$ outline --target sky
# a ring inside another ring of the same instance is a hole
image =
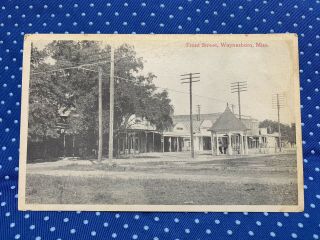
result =
[[[262,41],[268,47],[256,47],[252,48],[244,47],[231,48],[221,47],[221,42],[234,44],[246,43],[255,44],[257,40],[252,40],[218,37],[212,35],[205,37],[195,37],[195,35],[186,37],[171,37],[152,37],[148,39],[140,37],[124,38],[115,41],[116,46],[126,42],[134,46],[138,56],[143,57],[144,67],[142,74],[153,72],[157,77],[154,82],[159,89],[167,89],[176,114],[189,114],[189,84],[181,84],[181,75],[192,72],[200,73],[200,82],[193,83],[193,113],[197,112],[196,105],[201,105],[201,113],[210,113],[223,112],[227,104],[235,104],[234,110],[238,114],[238,97],[236,93],[231,93],[230,84],[237,81],[247,81],[247,91],[241,93],[241,115],[248,115],[259,120],[269,119],[277,121],[277,109],[272,107],[272,99],[274,94],[279,93],[285,96],[284,105],[280,112],[281,122],[288,123],[295,122],[294,118],[295,104],[293,103],[294,93],[292,73],[292,52],[287,41],[271,40]],[[187,47],[193,44],[216,44],[220,47]],[[42,49],[49,41],[43,40],[34,45]]]
[[[160,87],[164,88],[168,88],[169,95],[175,108],[175,114],[189,114],[189,84],[181,84],[181,74],[192,72],[200,73],[200,82],[193,83],[193,112],[196,112],[196,105],[201,105],[201,113],[208,113],[223,112],[226,107],[227,103],[236,105],[234,109],[238,114],[238,95],[235,93],[231,93],[230,84],[237,81],[247,81],[247,91],[241,93],[241,111],[242,115],[248,115],[259,120],[269,119],[277,120],[277,109],[272,107],[272,99],[274,94],[279,93],[285,96],[284,106],[280,112],[280,118],[282,122],[289,123],[294,122],[293,117],[294,113],[293,94],[292,74],[291,53],[286,43],[276,42],[271,42],[268,47],[262,48],[186,48],[185,41],[177,44],[159,43],[156,45],[144,45],[136,44],[135,47],[138,55],[143,57],[145,61],[144,66],[144,72],[153,72],[157,77],[155,84]]]

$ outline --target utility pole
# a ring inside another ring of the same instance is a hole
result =
[[[238,93],[238,100],[239,114],[239,118],[241,121],[241,105],[240,92],[244,92],[247,91],[247,82],[245,81],[241,82],[232,82],[231,85],[231,93]]]
[[[278,125],[279,143],[279,148],[280,152],[282,151],[282,147],[281,132],[280,115],[280,109],[284,107],[284,101],[285,99],[284,94],[282,94],[276,93],[278,94],[274,94],[272,100],[273,108],[276,108],[277,112]]]
[[[200,121],[200,113],[201,105],[197,104],[199,105],[195,105],[197,106],[197,121]]]
[[[109,122],[109,150],[108,154],[109,158],[109,162],[112,162],[113,156],[113,132],[114,114],[114,48],[115,47],[111,46],[111,50],[110,65],[110,110],[109,117],[110,115]]]
[[[98,138],[98,161],[100,162],[102,161],[102,157],[103,135],[102,110],[102,69],[99,65],[98,70],[98,123],[99,127]]]
[[[193,132],[193,121],[192,104],[192,83],[194,82],[198,82],[200,81],[200,77],[199,74],[201,73],[190,73],[181,75],[179,76],[184,77],[180,80],[182,81],[181,84],[183,84],[188,83],[189,85],[190,103],[190,129],[191,147],[191,157],[194,158],[194,149]]]

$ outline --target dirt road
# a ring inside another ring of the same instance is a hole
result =
[[[124,204],[225,204],[295,204],[297,200],[296,167],[295,155],[284,154],[279,155],[260,156],[240,158],[214,158],[210,156],[205,156],[192,160],[185,157],[171,155],[159,158],[145,156],[141,159],[121,159],[112,167],[108,164],[94,164],[90,161],[77,161],[65,160],[47,164],[43,163],[27,165],[27,203],[73,203],[72,201],[79,203]]]

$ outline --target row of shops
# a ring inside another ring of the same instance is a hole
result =
[[[279,151],[279,138],[278,133],[268,134],[266,129],[259,128],[259,122],[249,117],[243,117],[241,120],[227,107],[223,113],[203,114],[194,117],[193,126],[193,139],[195,152],[216,155],[243,155],[257,153],[273,153]],[[162,132],[157,131],[148,121],[141,119],[137,119],[136,123],[129,128],[121,131],[114,135],[114,156],[121,157],[128,157],[144,153],[160,152],[186,152],[191,151],[190,124],[189,115],[178,115],[173,117],[173,125],[172,129]],[[93,158],[97,157],[97,141],[96,134],[88,135],[86,139],[63,130],[65,126],[59,126],[61,134],[59,138],[48,139],[45,141],[28,142],[28,149],[34,149],[28,152],[28,159],[39,159],[46,155],[53,158],[64,157],[70,157]],[[108,149],[104,147],[103,154],[107,155]],[[104,139],[108,140],[108,136],[105,134]],[[108,146],[107,141],[104,146]]]
[[[194,150],[200,152],[206,152],[216,155],[244,155],[254,153],[273,153],[279,151],[279,138],[278,133],[268,134],[266,129],[260,129],[258,126],[258,121],[248,117],[243,120],[239,120],[235,114],[227,107],[224,112],[219,115],[213,113],[214,119],[210,118],[209,114],[206,114],[207,119],[200,120],[201,116],[193,123],[194,135]],[[120,134],[118,141],[118,147],[119,155],[126,155],[153,152],[182,152],[191,150],[190,131],[188,119],[177,117],[178,121],[174,122],[173,128],[169,131],[159,132],[149,126],[145,130],[141,125],[141,121],[139,121],[139,126],[135,128],[135,125]]]

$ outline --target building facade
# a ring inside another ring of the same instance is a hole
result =
[[[218,155],[228,155],[263,154],[279,152],[279,136],[277,132],[272,134],[268,133],[266,128],[259,128],[259,121],[248,116],[242,116],[241,120],[227,107],[223,113],[201,114],[197,114],[193,115],[193,133],[194,149],[196,153],[200,153]],[[172,116],[173,124],[171,128],[166,131],[160,132],[151,124],[145,119],[132,115],[130,119],[130,126],[114,132],[114,156],[121,157],[129,157],[144,153],[157,152],[187,152],[191,150],[190,126],[190,119],[189,115],[178,115]],[[96,133],[92,132],[84,142],[82,138],[77,132],[73,132],[69,125],[67,120],[73,112],[68,110],[59,112],[61,120],[57,126],[57,138],[49,138],[45,141],[40,140],[31,142],[29,140],[29,149],[35,149],[28,152],[28,159],[42,159],[45,151],[48,156],[53,158],[66,157],[95,158],[97,155],[97,149],[98,143]],[[105,143],[107,147],[108,135],[104,135]],[[107,152],[108,148],[102,151]]]
[[[193,115],[193,130],[194,150],[197,152],[207,152],[216,155],[241,155],[263,153],[274,153],[279,151],[279,137],[278,133],[268,134],[266,128],[259,128],[259,121],[248,116],[242,116],[241,120],[227,107],[223,113],[203,114]],[[132,125],[120,139],[120,154],[132,154],[152,152],[183,152],[191,150],[190,129],[190,119],[189,115],[177,115],[173,117],[173,127],[167,131],[159,132],[145,120],[137,118],[137,123]]]

